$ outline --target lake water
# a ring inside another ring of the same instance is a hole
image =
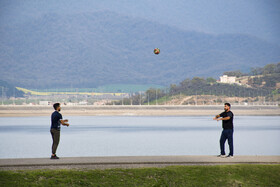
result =
[[[168,155],[219,155],[219,140],[222,129],[221,124],[223,123],[212,120],[213,116],[187,117],[172,117],[168,116],[158,117],[112,116],[65,116],[63,117],[69,119],[70,127],[62,126],[60,142],[56,155],[63,157],[94,156],[123,156]],[[51,147],[52,139],[49,131],[50,125],[50,117],[0,117],[0,158],[22,158],[49,157],[51,153]],[[236,116],[234,120],[234,141],[235,155],[280,155],[280,116]],[[226,149],[228,154],[228,145],[226,142]]]

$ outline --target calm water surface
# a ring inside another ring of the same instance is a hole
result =
[[[62,127],[60,143],[57,151],[57,155],[63,157],[90,156],[134,156],[157,155],[215,155],[219,154],[219,140],[222,129],[221,122],[212,120],[213,116],[187,117],[157,117],[143,117],[111,116],[63,116],[71,122],[69,127]],[[49,157],[51,152],[51,145],[52,141],[50,133],[50,117],[0,117],[0,158],[22,158]],[[236,116],[234,120],[234,141],[235,155],[280,155],[280,116]],[[228,146],[226,142],[226,149],[228,154]]]

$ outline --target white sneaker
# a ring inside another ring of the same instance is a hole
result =
[[[226,158],[226,155],[221,155],[221,154],[216,157],[225,158]]]
[[[234,156],[230,155],[228,155],[227,158],[234,158]]]

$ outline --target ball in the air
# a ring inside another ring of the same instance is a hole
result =
[[[154,54],[158,55],[160,53],[160,49],[159,48],[155,48],[154,50]]]

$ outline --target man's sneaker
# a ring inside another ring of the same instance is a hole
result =
[[[227,158],[234,158],[233,155],[228,155]]]
[[[59,159],[59,156],[58,158],[55,154],[55,156],[51,156],[50,160],[51,159]]]
[[[221,154],[216,157],[225,158],[226,158],[226,155],[221,155]]]

